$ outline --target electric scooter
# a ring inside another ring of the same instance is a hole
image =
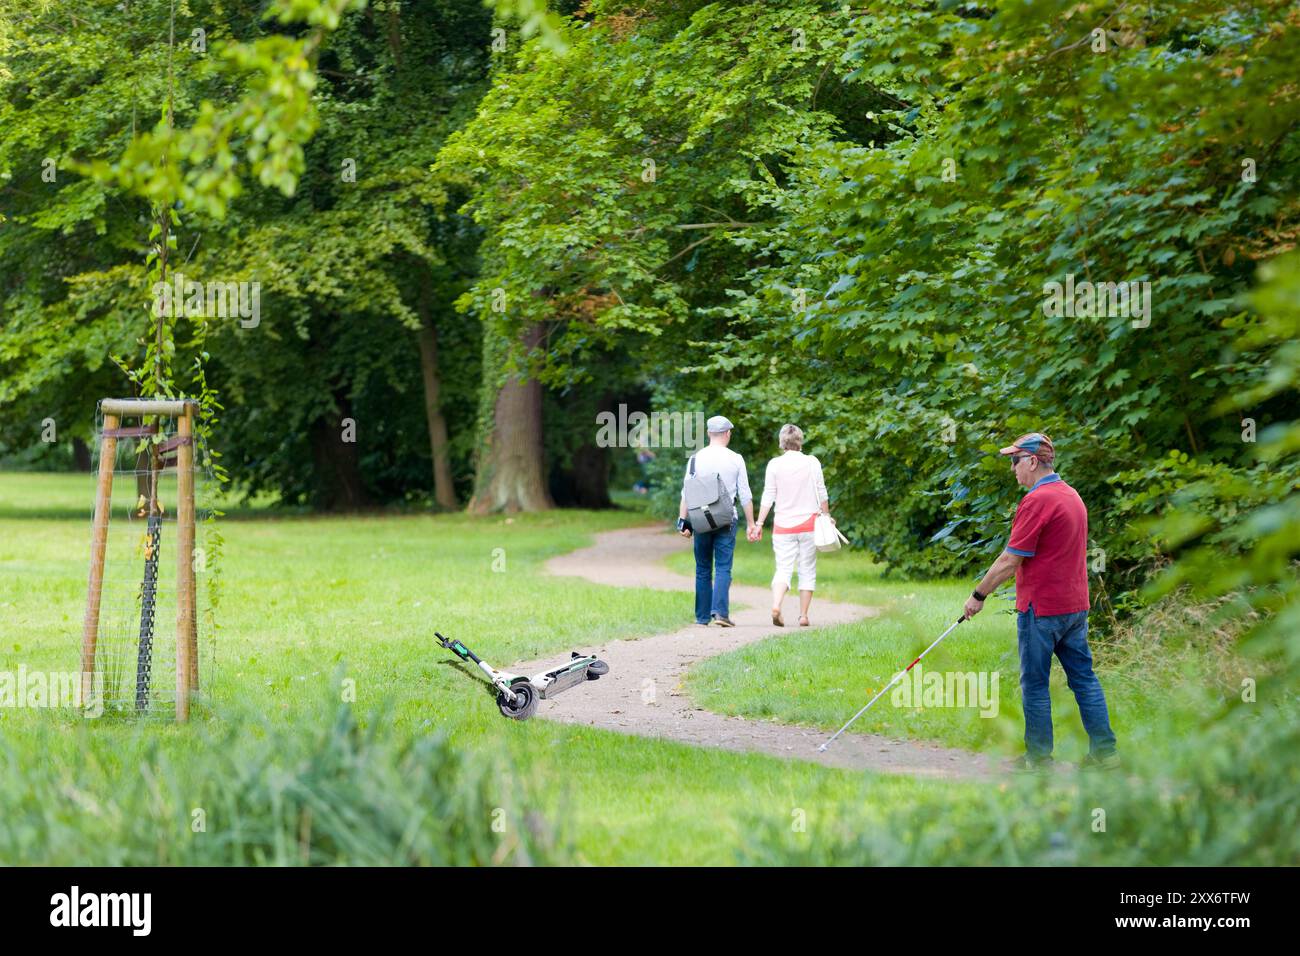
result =
[[[592,655],[580,655],[575,651],[568,662],[560,666],[529,677],[495,669],[480,658],[460,641],[447,638],[435,631],[440,645],[451,651],[463,660],[474,662],[497,690],[497,704],[503,716],[518,720],[527,720],[536,712],[539,699],[550,699],[559,693],[587,680],[595,680],[609,672],[608,664]]]

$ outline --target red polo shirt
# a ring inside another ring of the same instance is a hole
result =
[[[1078,493],[1057,475],[1053,474],[1040,479],[1022,498],[1016,510],[1007,551],[1026,558],[1017,569],[1015,577],[1017,611],[1026,611],[1032,602],[1037,616],[1068,614],[1088,610],[1090,606],[1086,562],[1087,534],[1087,510]]]

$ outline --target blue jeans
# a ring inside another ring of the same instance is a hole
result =
[[[1075,696],[1083,725],[1089,737],[1091,753],[1100,757],[1115,753],[1116,738],[1111,728],[1104,693],[1093,668],[1092,656],[1087,642],[1087,611],[1059,615],[1037,616],[1031,603],[1027,611],[1018,613],[1017,626],[1020,663],[1020,676],[1025,722],[1025,746],[1030,759],[1050,758],[1053,748],[1053,735],[1049,681],[1052,657],[1054,652],[1065,671],[1068,685]]]
[[[694,532],[693,539],[696,564],[696,584],[695,615],[698,623],[709,623],[712,613],[725,618],[729,618],[729,592],[738,523],[733,523],[730,527],[708,532]]]

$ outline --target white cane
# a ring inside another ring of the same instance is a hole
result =
[[[902,671],[898,673],[890,683],[880,691],[830,738],[818,748],[818,752],[825,752],[829,746],[882,696],[905,676],[913,667],[948,635],[954,629],[967,618],[963,615],[951,625],[928,647]]]

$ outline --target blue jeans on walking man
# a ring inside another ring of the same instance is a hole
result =
[[[1092,658],[1087,641],[1087,611],[1039,617],[1031,603],[1027,610],[1018,614],[1017,624],[1020,664],[1020,675],[1025,721],[1025,745],[1031,761],[1050,758],[1053,748],[1053,735],[1049,681],[1052,657],[1056,655],[1065,671],[1068,685],[1076,698],[1083,725],[1090,739],[1090,752],[1097,757],[1104,757],[1116,752],[1116,738],[1110,725],[1104,692],[1094,672]]]
[[[711,615],[729,619],[729,592],[738,523],[734,523],[726,528],[705,532],[696,531],[693,535],[694,550],[696,565],[696,588],[695,613],[697,623],[710,624]]]

